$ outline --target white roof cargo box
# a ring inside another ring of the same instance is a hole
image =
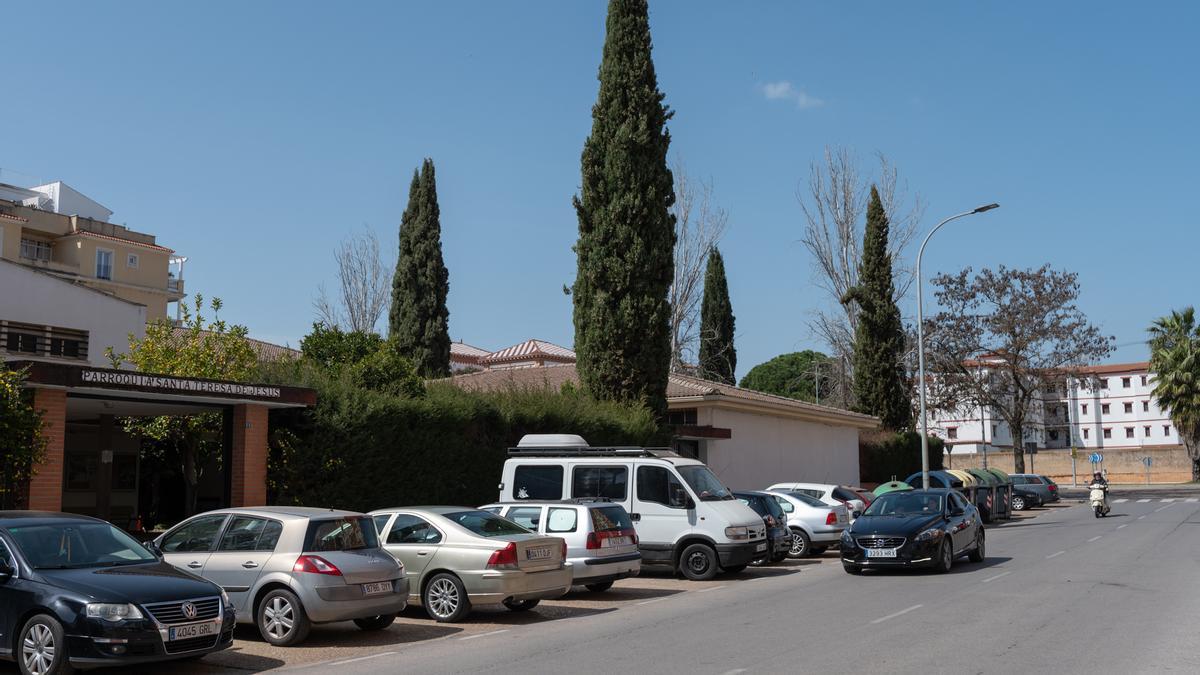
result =
[[[589,445],[581,436],[572,434],[526,434],[520,440],[517,447],[560,448],[585,448]]]

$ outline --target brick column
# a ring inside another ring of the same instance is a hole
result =
[[[252,404],[234,405],[232,420],[233,427],[231,435],[232,443],[230,467],[231,506],[264,506],[267,500],[268,412],[266,407]]]
[[[42,412],[44,425],[42,433],[46,443],[45,454],[42,461],[34,467],[35,475],[29,480],[28,505],[29,510],[54,511],[61,511],[64,468],[64,446],[67,396],[65,390],[60,390],[37,388],[34,392],[34,408]]]

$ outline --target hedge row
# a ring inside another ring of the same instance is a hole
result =
[[[860,466],[860,479],[862,483],[884,483],[894,479],[902,481],[910,475],[921,470],[921,458],[920,435],[915,432],[865,432],[860,432],[859,448]],[[944,445],[942,439],[931,436],[928,443],[930,470],[941,470],[943,466],[943,457]]]

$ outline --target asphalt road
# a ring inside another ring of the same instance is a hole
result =
[[[1124,497],[1108,519],[1096,519],[1083,503],[988,530],[988,559],[979,565],[959,560],[950,574],[875,573],[854,578],[834,563],[791,568],[787,572],[707,585],[703,588],[631,602],[611,610],[423,642],[350,659],[328,660],[299,669],[311,672],[366,673],[398,672],[443,673],[511,672],[532,673],[705,673],[722,674],[788,671],[848,673],[904,672],[987,673],[1038,672],[1073,673],[1139,673],[1200,672],[1200,647],[1193,641],[1200,613],[1200,502],[1187,502],[1187,494],[1167,503],[1162,495]]]

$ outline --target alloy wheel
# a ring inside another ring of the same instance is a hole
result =
[[[458,590],[455,584],[448,578],[434,580],[428,591],[430,609],[440,617],[450,616],[457,611],[460,601]]]
[[[953,547],[947,542],[943,542],[942,567],[942,571],[948,571],[952,568],[953,562]]]
[[[792,537],[790,555],[797,557],[805,555],[807,552],[807,547],[802,536],[793,532]]]
[[[28,630],[22,642],[22,659],[27,670],[34,675],[43,675],[49,672],[55,660],[56,648],[53,634],[48,625],[37,623]]]
[[[295,619],[294,608],[288,600],[282,597],[277,596],[271,599],[265,610],[264,614],[267,621],[264,630],[277,640],[282,640],[292,631]]]

